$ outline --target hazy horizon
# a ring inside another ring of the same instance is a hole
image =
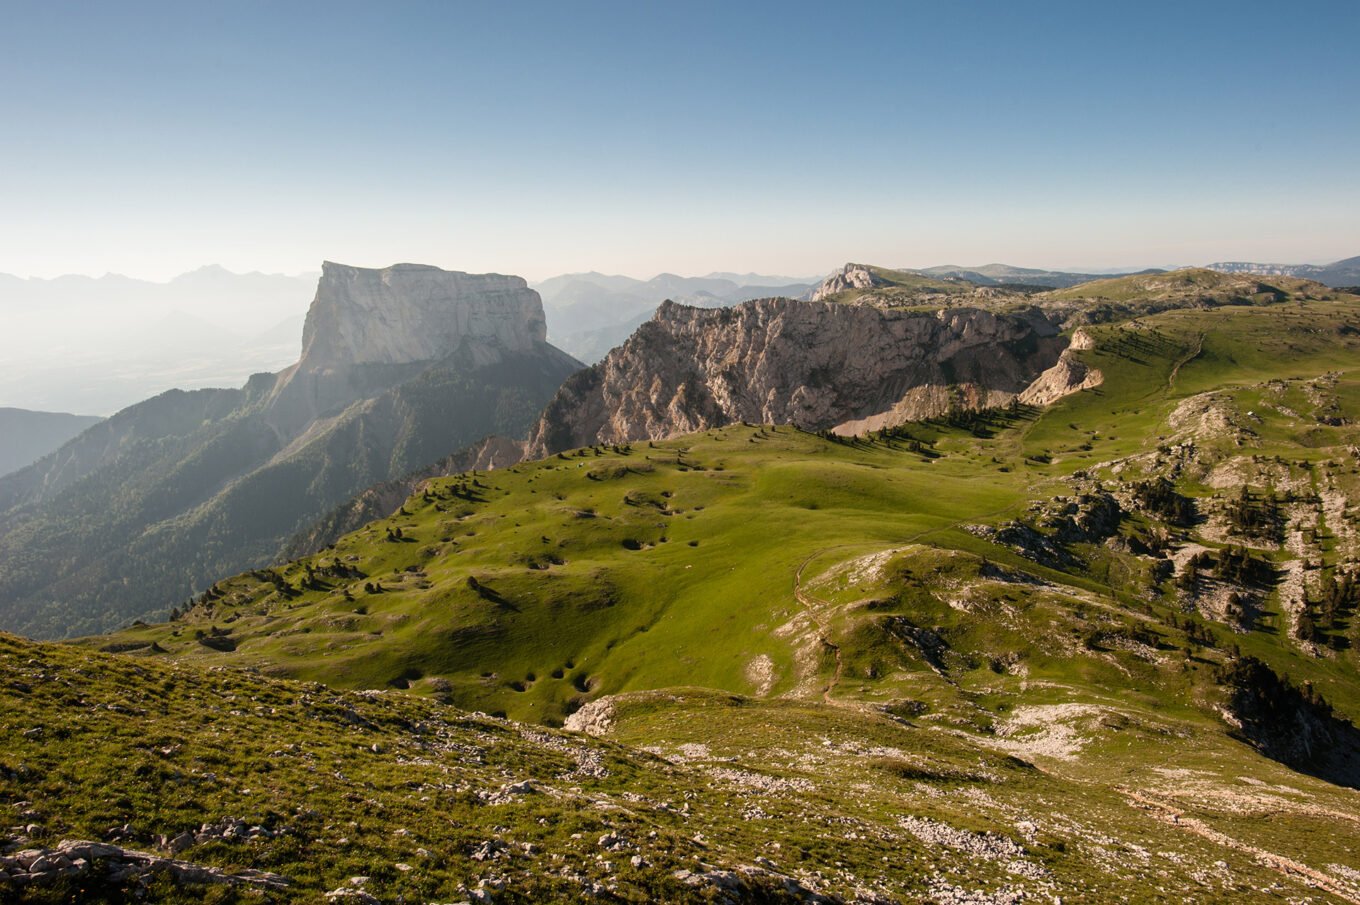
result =
[[[556,273],[533,275],[516,271],[496,271],[504,274],[522,277],[532,286],[554,278],[594,274],[632,279],[645,282],[668,273],[686,278],[700,278],[729,273],[767,277],[779,276],[797,280],[820,279],[847,263],[861,263],[912,270],[943,266],[954,266],[967,269],[999,264],[1039,270],[1096,275],[1130,273],[1145,269],[1175,269],[1206,266],[1212,263],[1247,262],[1261,264],[1296,265],[1323,265],[1357,256],[1353,254],[1287,260],[1268,257],[1253,258],[1222,256],[1209,260],[1190,262],[1156,262],[1120,265],[1092,265],[1084,264],[1052,265],[992,258],[974,261],[941,260],[930,263],[908,263],[872,260],[862,256],[850,258],[813,273],[774,273],[749,269],[725,269],[712,268],[682,273],[672,269],[638,273],[622,273],[588,266]],[[314,267],[295,271],[233,270],[213,261],[167,276],[154,277],[116,271],[97,273],[64,272],[48,276],[0,272],[0,276],[11,276],[25,281],[52,282],[66,278],[103,279],[124,279],[167,286],[180,278],[204,271],[220,270],[235,276],[285,277],[295,279],[314,279],[320,276],[320,262]],[[332,261],[340,264],[377,269],[405,263],[433,265],[449,271],[478,272],[451,264],[405,258],[384,263],[356,263],[349,261]]]

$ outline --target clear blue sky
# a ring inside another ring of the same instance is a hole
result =
[[[637,275],[734,269],[814,275],[849,259],[904,266],[997,261],[1051,267],[1174,264],[1226,259],[1327,260],[1360,252],[1360,3],[793,3],[553,3],[41,2],[0,2],[0,271],[28,275],[117,272],[160,279],[211,261],[236,270],[305,271],[324,258],[374,266],[405,260],[539,277],[589,268]]]

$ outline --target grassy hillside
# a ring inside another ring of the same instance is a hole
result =
[[[1305,279],[1283,276],[1264,277],[1245,274],[1230,274],[1202,268],[1186,268],[1167,272],[1143,273],[1092,281],[1044,294],[1048,299],[1099,299],[1123,302],[1138,301],[1153,301],[1178,305],[1197,302],[1208,304],[1264,304],[1286,300],[1291,297],[1332,296],[1335,292],[1320,284]]]
[[[714,809],[699,833],[727,865],[771,863],[809,887],[860,900],[1015,901],[1056,895],[1067,901],[1360,901],[1360,856],[1353,842],[1360,805],[1360,623],[1360,457],[1360,298],[1296,294],[1289,301],[1183,307],[1085,327],[1081,357],[1104,381],[1047,408],[970,413],[857,439],[824,437],[783,426],[738,425],[663,442],[581,449],[511,468],[433,480],[395,512],[311,558],[222,580],[173,623],[139,626],[85,644],[132,657],[107,661],[187,675],[218,665],[385,695],[362,699],[449,715],[447,704],[553,727],[563,722],[665,758],[691,790],[671,798]],[[231,681],[266,682],[231,670]]]
[[[734,894],[744,901],[1049,901],[1278,901],[1280,894],[1320,901],[1354,901],[1354,794],[1264,761],[1205,721],[1195,724],[1113,697],[1102,708],[1036,704],[1013,707],[1005,697],[979,698],[972,723],[995,722],[991,734],[905,710],[894,714],[808,701],[766,700],[694,689],[628,695],[611,707],[613,742],[465,713],[407,693],[339,693],[324,686],[0,638],[0,729],[9,741],[0,757],[0,808],[12,815],[11,848],[50,852],[66,840],[97,840],[219,872],[225,883],[173,882],[167,868],[132,881],[106,878],[99,864],[49,884],[0,876],[0,899],[18,902],[121,902],[133,897],[160,902],[316,902],[328,891],[350,889],[357,901],[542,901],[709,902]],[[1034,723],[1047,706],[1062,707],[1081,734]],[[266,871],[274,884],[262,890],[247,882],[248,871]]]
[[[909,289],[922,289],[943,292],[965,291],[972,288],[966,281],[939,277],[921,272],[898,270],[871,265],[870,270],[873,275],[891,286]]]

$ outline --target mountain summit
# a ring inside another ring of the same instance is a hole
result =
[[[488,346],[512,352],[527,352],[546,340],[546,326],[541,299],[521,277],[446,271],[429,265],[399,264],[378,270],[325,262],[316,295],[305,321],[301,370],[317,370],[360,364],[401,364],[439,359],[457,351],[465,342],[480,350],[485,359]]]

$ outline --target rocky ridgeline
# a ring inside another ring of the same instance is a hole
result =
[[[1044,314],[1032,308],[1004,314],[964,307],[931,312],[765,298],[726,309],[701,309],[667,303],[624,344],[598,364],[571,376],[546,409],[529,443],[528,456],[534,458],[583,445],[657,439],[742,421],[796,425],[804,429],[853,434],[940,415],[952,410],[1001,406],[1024,394],[1036,380],[1060,363],[1068,342]],[[1057,384],[1090,385],[1091,373],[1071,365],[1070,356],[1060,375],[1052,372],[1034,398],[1050,401],[1061,394]]]
[[[1220,262],[1207,265],[1208,269],[1225,273],[1267,276],[1286,276],[1314,280],[1329,286],[1360,286],[1360,256],[1322,265],[1239,262]]]
[[[220,869],[124,848],[116,844],[67,839],[53,848],[31,848],[0,856],[0,899],[7,899],[7,889],[15,893],[28,887],[46,887],[78,881],[86,891],[113,890],[133,890],[144,887],[159,875],[167,875],[178,885],[218,885],[225,884],[262,889],[279,889],[289,886],[288,879],[275,874],[254,870],[228,873]]]

